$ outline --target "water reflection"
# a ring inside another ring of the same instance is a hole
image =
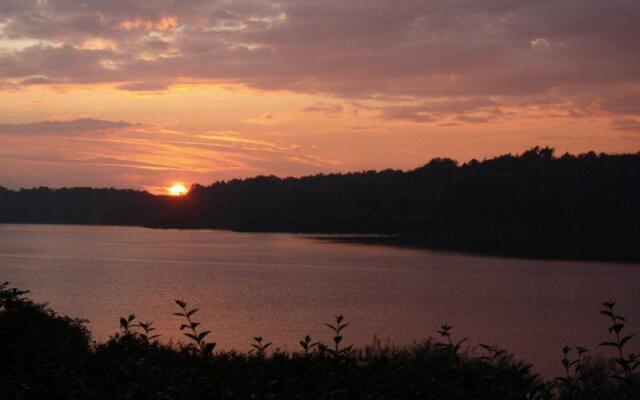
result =
[[[144,320],[153,320],[164,339],[179,338],[179,319],[172,315],[177,297],[200,309],[199,316],[220,348],[248,350],[253,337],[259,334],[280,348],[293,349],[304,335],[330,341],[330,332],[322,325],[340,312],[352,322],[345,334],[346,343],[369,344],[374,334],[403,344],[430,336],[444,322],[454,326],[453,335],[470,336],[472,345],[481,342],[499,345],[536,364],[536,368],[549,373],[559,371],[560,350],[564,344],[593,346],[605,338],[607,321],[596,313],[601,302],[615,297],[621,313],[629,317],[629,330],[635,332],[640,329],[640,266],[602,263],[535,261],[470,256],[386,247],[332,243],[289,234],[237,233],[223,231],[153,230],[140,228],[33,225],[0,225],[0,279],[31,290],[34,299],[48,301],[58,312],[90,319],[90,329],[100,341],[117,330],[119,316],[134,312]]]

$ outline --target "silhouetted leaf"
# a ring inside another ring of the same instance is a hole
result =
[[[198,311],[197,307],[196,309],[193,309],[188,312],[187,313],[187,317],[190,317]]]
[[[629,335],[622,338],[620,342],[620,347],[622,347],[630,340],[637,335],[633,334],[631,335]]]
[[[337,328],[332,325],[325,323],[324,325],[328,327],[334,331],[335,332],[337,332]]]
[[[210,332],[211,331],[204,331],[199,334],[198,335],[198,341],[202,341]]]
[[[603,311],[599,311],[599,313],[606,315],[612,318],[614,317],[614,315],[611,311],[607,310],[601,310]]]
[[[185,337],[186,336],[190,338],[196,342],[199,342],[199,340],[197,336],[191,333],[185,333]]]
[[[618,333],[624,328],[624,324],[618,324],[620,323],[616,324],[615,324],[610,327],[610,332],[612,331]]]
[[[204,346],[203,351],[204,355],[211,355],[216,345],[216,343],[210,342],[212,343],[208,343]]]

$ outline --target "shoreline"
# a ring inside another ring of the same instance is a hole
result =
[[[130,224],[107,224],[51,222],[0,222],[0,225],[28,225],[126,227],[133,227],[160,230],[200,230],[223,231],[242,233],[264,233],[302,235],[311,239],[338,243],[380,246],[446,252],[467,255],[536,260],[563,261],[612,262],[623,264],[640,265],[640,252],[637,248],[640,241],[640,231],[634,227],[614,228],[540,227],[434,227],[417,232],[351,232],[343,230],[319,229],[294,229],[290,227],[255,227],[251,228],[226,226],[217,227],[199,226],[169,226]]]

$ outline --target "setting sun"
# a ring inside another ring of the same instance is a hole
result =
[[[171,187],[167,188],[167,193],[168,191],[169,195],[176,196],[180,196],[185,194],[189,191],[188,190],[184,184],[180,183],[176,183],[171,186]]]

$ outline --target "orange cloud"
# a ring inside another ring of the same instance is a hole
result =
[[[128,31],[135,30],[139,29],[148,31],[153,30],[166,31],[175,29],[178,26],[176,18],[171,16],[167,16],[155,21],[142,19],[143,18],[137,18],[129,20],[125,20],[121,21],[119,25],[125,30]]]

